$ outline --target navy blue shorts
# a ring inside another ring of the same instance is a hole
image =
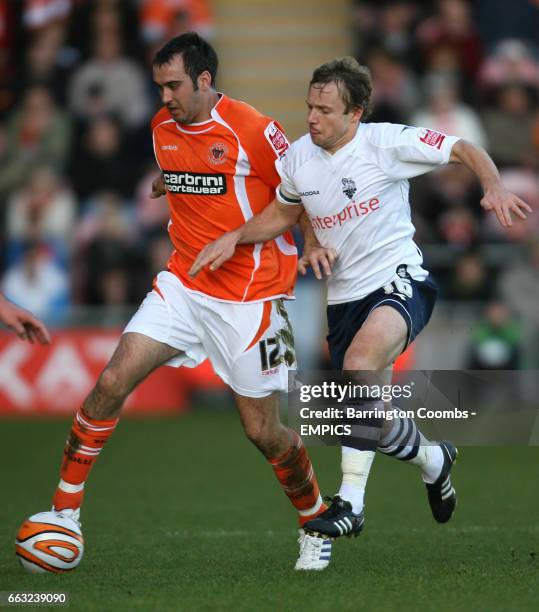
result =
[[[372,310],[382,305],[394,307],[403,317],[408,327],[408,338],[405,349],[426,325],[430,318],[437,298],[438,288],[436,284],[429,276],[423,281],[418,281],[411,278],[406,270],[406,266],[399,266],[397,273],[398,277],[392,282],[384,287],[377,290],[362,299],[340,304],[331,305],[327,306],[328,331],[328,342],[332,368],[336,370],[342,370],[345,354],[354,337],[365,321]]]

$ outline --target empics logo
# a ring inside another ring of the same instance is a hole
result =
[[[167,190],[172,193],[195,195],[223,195],[227,193],[227,189],[226,178],[224,174],[195,173],[191,172],[180,172],[164,170],[163,175]]]

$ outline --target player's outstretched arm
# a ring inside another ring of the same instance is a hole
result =
[[[31,343],[39,342],[41,344],[49,344],[51,341],[50,335],[45,325],[30,313],[7,300],[0,294],[0,322],[14,331],[20,339],[27,340]]]
[[[265,242],[278,236],[296,224],[303,210],[303,205],[283,205],[275,199],[260,213],[235,230],[224,234],[217,240],[205,246],[203,250],[199,253],[189,272],[190,276],[195,277],[202,268],[208,266],[211,271],[215,270],[232,257],[238,244],[248,244]]]
[[[502,227],[512,227],[511,211],[523,220],[527,218],[525,212],[532,212],[530,206],[505,188],[501,180],[498,170],[493,161],[484,149],[475,146],[464,140],[458,140],[453,147],[449,161],[461,163],[470,169],[478,178],[483,189],[484,195],[481,201],[481,206],[488,211],[493,211]]]
[[[307,215],[304,211],[299,222],[304,238],[304,246],[302,255],[298,262],[298,271],[303,275],[307,274],[307,269],[310,265],[317,280],[322,280],[322,269],[326,276],[331,275],[331,269],[337,257],[337,252],[331,248],[326,248],[319,244]]]

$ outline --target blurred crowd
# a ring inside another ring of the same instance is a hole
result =
[[[401,1],[361,1],[354,3],[355,55],[370,67],[373,75],[375,111],[371,121],[388,121],[428,127],[464,138],[487,149],[501,170],[505,183],[534,208],[539,207],[539,37],[539,3],[531,0],[514,0],[509,4],[503,0],[441,0],[437,2]],[[450,165],[416,183],[414,202],[418,241],[424,244],[443,243],[465,250],[480,242],[524,242],[538,233],[539,219],[527,224],[517,224],[509,234],[502,232],[492,217],[480,214],[478,184],[462,166]]]
[[[356,0],[353,5],[354,55],[371,68],[374,84],[374,112],[371,121],[387,121],[427,127],[464,138],[487,149],[500,169],[505,185],[535,209],[527,222],[516,222],[509,231],[503,230],[493,217],[480,208],[481,193],[478,183],[468,170],[457,164],[445,166],[412,182],[411,199],[417,241],[424,248],[427,264],[441,285],[441,298],[455,302],[474,304],[481,314],[470,336],[468,367],[497,369],[539,366],[537,350],[529,352],[527,363],[520,346],[522,334],[539,342],[539,4],[536,0],[437,0]]]
[[[52,324],[63,322],[72,305],[96,305],[111,307],[138,303],[150,287],[153,276],[164,267],[170,251],[166,229],[168,216],[165,204],[148,198],[156,172],[149,128],[150,119],[159,106],[159,99],[151,80],[151,61],[156,50],[172,37],[192,28],[211,38],[213,25],[209,4],[201,0],[0,0],[0,190],[1,292]]]
[[[208,0],[0,0],[0,290],[50,323],[62,323],[73,305],[101,306],[106,309],[139,302],[168,257],[167,211],[161,202],[148,198],[156,172],[148,125],[160,101],[151,81],[151,60],[156,49],[173,36],[192,29],[211,39],[216,28]],[[506,342],[507,364],[519,364],[518,337],[527,321],[526,333],[539,329],[539,0],[356,0],[352,5],[353,54],[371,69],[374,82],[374,121],[390,121],[424,126],[460,136],[485,147],[500,167],[505,184],[537,211],[526,223],[516,223],[510,231],[504,231],[480,209],[481,190],[472,175],[459,165],[450,165],[414,181],[411,195],[418,242],[425,247],[427,262],[438,278],[445,300],[488,304],[475,332],[470,362],[477,363],[489,352],[480,348],[486,337]]]

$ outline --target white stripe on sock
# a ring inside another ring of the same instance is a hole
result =
[[[75,493],[79,492],[84,489],[84,483],[78,484],[71,484],[67,482],[62,479],[60,479],[60,481],[58,485],[58,488],[64,492],[69,493]]]
[[[315,514],[321,508],[323,504],[323,500],[320,494],[319,494],[318,498],[314,506],[313,507],[306,510],[298,510],[299,515],[302,516],[309,516]]]
[[[77,419],[81,425],[82,425],[93,432],[102,432],[112,430],[114,429],[115,425],[110,426],[100,427],[96,426],[89,422],[83,417],[78,413],[77,414]]]
[[[81,444],[78,448],[88,452],[100,452],[102,448],[98,448],[84,445]]]
[[[82,455],[90,456],[94,457],[98,456],[101,451],[101,449],[98,449],[94,451],[84,451],[79,449],[77,452]]]

